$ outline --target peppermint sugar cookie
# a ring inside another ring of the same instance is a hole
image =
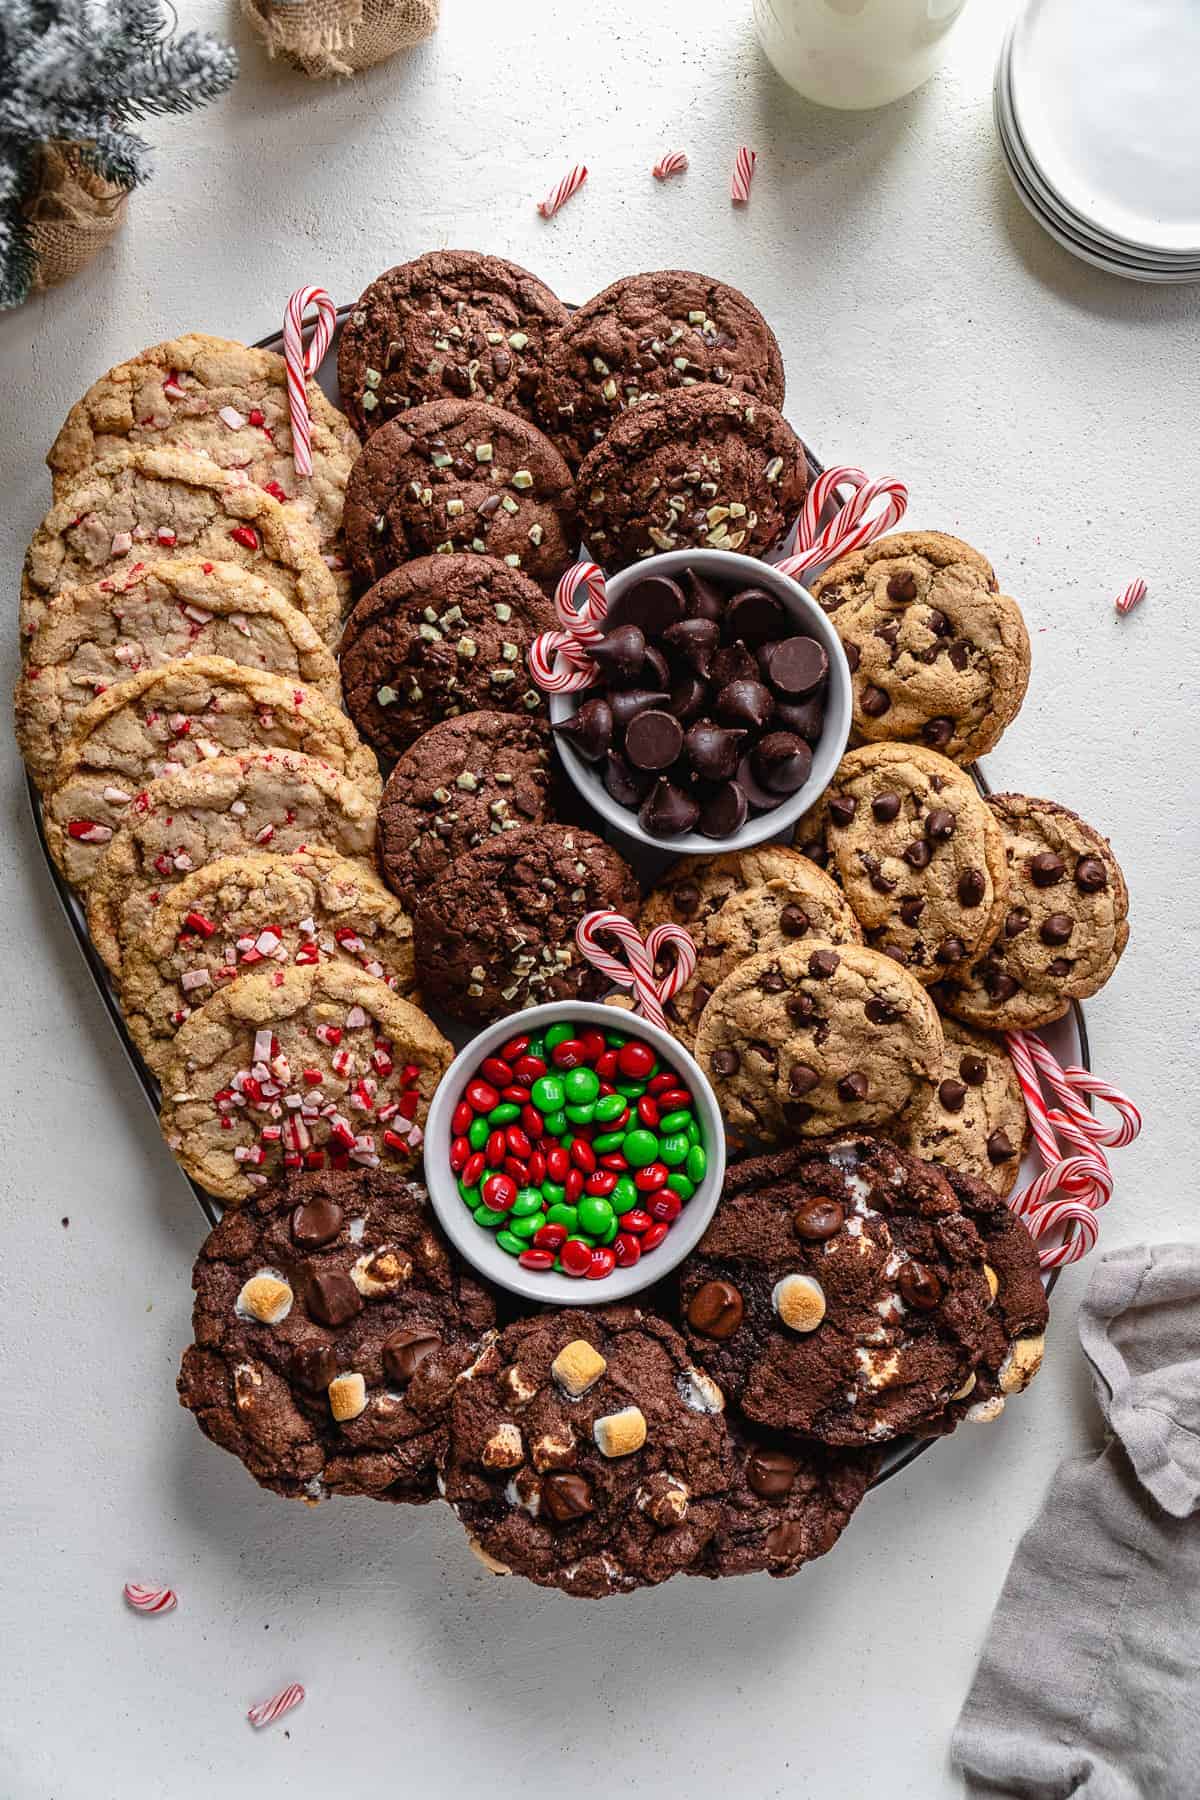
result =
[[[102,582],[66,589],[51,600],[30,645],[15,696],[16,733],[24,758],[39,785],[46,784],[83,708],[116,683],[148,668],[191,655],[219,656],[305,684],[340,706],[341,689],[336,662],[313,625],[270,584],[233,563],[162,559]]]
[[[216,994],[180,1027],[162,1083],[161,1129],[185,1172],[216,1198],[237,1203],[288,1169],[362,1167],[410,1173],[418,1167],[423,1124],[432,1094],[454,1052],[425,1014],[393,992],[383,980],[339,961],[245,973]]]
[[[221,858],[195,871],[166,891],[146,933],[131,944],[121,962],[121,1003],[130,1035],[153,1074],[161,1077],[176,1033],[195,1008],[245,971],[268,964],[306,966],[331,959],[364,969],[403,995],[411,994],[414,985],[411,919],[367,866],[315,847],[286,856],[262,853]]]
[[[360,742],[349,719],[318,694],[295,683],[215,657],[191,657],[151,669],[115,685],[84,710],[54,772],[46,800],[44,819],[48,847],[63,875],[76,887],[85,887],[128,809],[143,806],[145,789],[157,777],[249,747],[275,746],[316,756],[356,783],[373,804],[382,788],[373,753]]]
[[[40,624],[49,600],[66,587],[121,577],[139,564],[180,557],[203,561],[232,561],[264,578],[305,615],[328,644],[336,638],[341,610],[341,596],[310,524],[298,510],[284,505],[240,470],[222,469],[207,457],[177,447],[122,450],[89,467],[55,504],[35,532],[25,559],[21,593],[21,636],[26,645]]]
[[[361,789],[323,761],[290,750],[254,749],[194,765],[152,782],[126,812],[100,859],[87,892],[88,926],[93,943],[112,975],[119,974],[124,949],[149,932],[154,913],[173,886],[218,858],[261,850],[284,854],[323,847],[372,866],[377,810]]]

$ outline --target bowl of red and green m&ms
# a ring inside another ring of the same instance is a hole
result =
[[[578,1000],[537,1007],[494,1023],[460,1052],[434,1094],[424,1137],[426,1181],[439,1222],[458,1250],[487,1278],[531,1301],[571,1305],[611,1303],[656,1283],[697,1245],[713,1213],[724,1174],[724,1137],[719,1108],[705,1076],[689,1053],[665,1031],[630,1011]]]

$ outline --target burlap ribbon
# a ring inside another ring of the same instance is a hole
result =
[[[242,0],[243,11],[264,41],[270,55],[280,55],[293,66],[312,78],[349,75],[413,46],[432,33],[437,26],[440,0]]]
[[[37,186],[24,208],[37,261],[33,290],[46,289],[76,274],[113,238],[124,220],[128,193],[104,180],[84,163],[78,146],[67,143],[48,143],[41,152]]]

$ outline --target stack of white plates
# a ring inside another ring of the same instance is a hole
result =
[[[1140,281],[1170,284],[1200,279],[1200,0],[1029,0],[1005,40],[997,68],[994,94],[995,118],[1010,177],[1023,204],[1059,244],[1100,269]]]

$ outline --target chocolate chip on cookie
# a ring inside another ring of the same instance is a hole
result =
[[[655,395],[623,414],[579,468],[578,488],[584,538],[593,554],[612,571],[660,551],[693,547],[716,547],[757,555],[771,547],[790,526],[804,498],[808,478],[804,447],[791,427],[771,405],[708,382],[692,388]]]
[[[781,407],[784,395],[784,369],[776,338],[761,314],[741,292],[706,276],[681,270],[666,270],[621,278],[580,308],[550,342],[535,390],[539,421],[571,461],[577,462],[602,439],[616,418],[651,395],[711,382]]]
[[[897,1141],[916,1155],[980,1181],[1002,1197],[1010,1193],[1017,1180],[1029,1127],[1021,1086],[1000,1038],[969,1029],[951,1018],[943,1017],[942,1024],[945,1047],[943,1067],[933,1099],[923,1115],[897,1136]]]
[[[550,589],[572,559],[576,548],[575,495],[569,468],[553,444],[528,420],[477,400],[441,400],[412,408],[372,435],[352,471],[346,493],[345,532],[349,560],[359,583],[371,584],[408,559],[435,553],[491,555]]]
[[[238,1457],[261,1485],[283,1495],[317,1501],[336,1493],[419,1503],[434,1497],[436,1461],[445,1450],[447,1402],[454,1379],[495,1319],[492,1297],[461,1264],[436,1226],[424,1187],[382,1170],[325,1171],[290,1177],[227,1214],[202,1246],[193,1274],[195,1343],[184,1353],[178,1385],[180,1397],[209,1439]]]
[[[341,673],[347,710],[364,736],[385,758],[400,755],[432,726],[446,719],[486,709],[528,716],[545,708],[543,698],[528,672],[527,654],[534,637],[554,624],[553,608],[532,579],[493,557],[428,557],[406,563],[381,579],[360,600],[346,624],[341,645]]]
[[[750,1419],[768,1428],[801,1431],[835,1445],[871,1445],[903,1433],[946,1403],[963,1385],[980,1355],[991,1301],[980,1238],[941,1171],[869,1136],[850,1135],[735,1163],[727,1170],[722,1200],[696,1252],[683,1266],[680,1282],[686,1333],[693,1356]],[[728,1336],[712,1337],[691,1316],[695,1295],[713,1280],[736,1288],[744,1310],[741,1324]]]
[[[338,345],[338,378],[344,404],[365,437],[406,409],[438,400],[479,398],[506,409],[532,416],[529,404],[548,340],[569,318],[565,307],[544,283],[519,266],[501,258],[468,251],[440,249],[386,271],[370,284],[347,320]]]
[[[765,1572],[776,1577],[788,1577],[833,1548],[867,1491],[877,1467],[877,1456],[868,1451],[834,1450],[817,1442],[752,1428],[730,1420],[735,1475],[719,1506],[719,1522],[698,1566],[688,1569],[689,1574],[716,1577]]]

